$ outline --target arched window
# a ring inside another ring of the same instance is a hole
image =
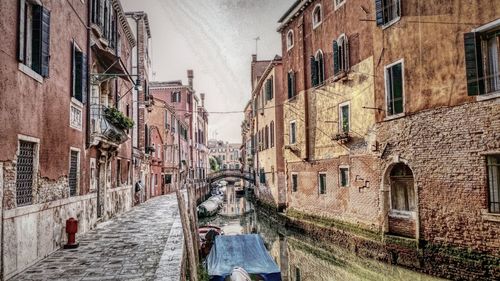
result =
[[[290,50],[294,45],[294,33],[292,29],[290,29],[287,34],[286,43],[287,41],[287,50]]]
[[[342,34],[337,40],[334,40],[333,45],[334,72],[335,77],[336,76],[343,73],[347,72],[349,69],[349,52],[347,36],[344,35],[346,34]]]
[[[324,76],[325,78],[324,71],[324,64],[323,53],[320,49],[316,53],[316,55],[311,57],[311,75],[312,87],[320,85],[324,82]]]
[[[416,201],[414,187],[414,181],[413,174],[410,168],[406,165],[402,163],[397,163],[392,169],[390,173],[391,197],[391,207],[393,210],[404,211],[415,211],[416,207]]]
[[[322,14],[321,5],[319,4],[317,5],[316,5],[313,11],[312,16],[313,29],[320,25],[322,21]]]

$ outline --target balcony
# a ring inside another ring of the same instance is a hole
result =
[[[128,140],[128,136],[126,130],[127,127],[121,124],[114,119],[109,116],[108,112],[108,108],[102,105],[97,105],[95,104],[90,106],[91,128],[91,141],[93,145],[105,144],[117,147]]]

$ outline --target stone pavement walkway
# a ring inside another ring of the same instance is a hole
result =
[[[179,279],[183,250],[183,243],[182,228],[175,194],[172,194],[151,199],[127,212],[106,222],[99,224],[96,228],[81,236],[79,240],[80,244],[79,248],[68,250],[60,249],[11,279],[16,281],[27,280],[33,281],[38,280],[170,280]]]

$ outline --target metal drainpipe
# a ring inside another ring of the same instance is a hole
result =
[[[310,145],[309,140],[310,136],[309,129],[309,107],[308,96],[309,96],[306,85],[307,76],[306,71],[307,64],[308,58],[306,53],[305,42],[305,25],[306,24],[302,23],[302,44],[304,63],[304,72],[303,70],[304,77],[303,82],[304,80],[304,112],[305,116],[304,120],[305,126],[305,153],[306,161],[310,161]]]
[[[90,101],[91,97],[92,89],[91,79],[87,79],[87,93],[86,108],[87,112],[86,117],[86,138],[85,136],[86,144],[86,149],[90,148]],[[91,27],[90,29],[91,21],[92,1],[88,1],[87,26],[87,69],[91,72],[92,58],[90,51],[91,47]]]

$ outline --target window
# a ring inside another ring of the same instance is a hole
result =
[[[297,122],[293,121],[291,122],[290,123],[290,134],[289,138],[290,138],[289,140],[290,144],[295,144],[296,142],[296,123]]]
[[[318,177],[319,193],[320,194],[326,194],[326,174],[324,173],[320,173]]]
[[[267,78],[265,85],[265,95],[266,101],[272,100],[273,98],[273,79],[272,77],[268,79]]]
[[[287,34],[286,40],[287,44],[287,50],[290,50],[294,45],[294,34],[293,30],[289,30]]]
[[[335,10],[339,8],[344,4],[345,4],[346,0],[334,0],[335,4]]]
[[[348,43],[347,38],[343,33],[338,39],[333,42],[333,51],[334,71],[334,75],[337,76],[340,74],[347,72],[349,68],[349,60]]]
[[[500,64],[499,60],[500,46],[499,42],[500,38],[500,20],[498,20],[494,23],[495,27],[483,31],[483,28],[479,28],[474,32],[464,34],[465,56],[466,71],[467,83],[467,91],[470,96],[496,92],[500,91]]]
[[[171,174],[167,174],[163,177],[165,177],[164,182],[165,180],[165,184],[171,184],[172,182],[172,176]]]
[[[177,91],[173,91],[175,92],[171,92],[171,102],[173,102],[177,103],[181,102],[181,92]]]
[[[288,99],[289,99],[293,98],[296,94],[295,83],[295,75],[293,71],[289,71],[287,75],[288,95]]]
[[[291,183],[292,188],[292,192],[297,192],[298,188],[298,175],[296,174],[292,174]]]
[[[165,129],[169,129],[168,115],[169,115],[168,111],[165,111],[164,119],[164,123]]]
[[[312,16],[313,29],[314,29],[320,25],[322,21],[322,14],[321,5],[319,4],[317,5],[316,5],[313,11]]]
[[[344,103],[339,105],[339,133],[348,133],[350,130],[350,116],[349,103]]]
[[[75,43],[74,41],[72,44],[72,91],[71,96],[80,102],[84,103],[86,101],[87,85],[87,58],[86,56]]]
[[[311,79],[312,87],[314,87],[320,85],[324,82],[324,69],[323,54],[321,50],[318,50],[315,56],[311,56],[310,61],[311,59]]]
[[[272,121],[270,125],[270,147],[274,147],[274,138],[275,140],[274,133],[274,121]]]
[[[349,167],[341,166],[339,169],[340,181],[340,185],[341,187],[345,187],[349,186]]]
[[[17,206],[21,206],[28,205],[32,204],[32,196],[33,192],[34,176],[36,175],[35,166],[35,160],[37,145],[36,143],[27,141],[19,141],[16,169],[16,196]]]
[[[400,0],[375,0],[376,18],[376,22],[377,26],[388,26],[393,23],[399,20],[401,16],[401,5]]]
[[[116,169],[116,185],[117,187],[121,185],[121,161],[122,160],[118,159],[116,161],[117,164]]]
[[[301,281],[301,274],[300,269],[299,267],[295,267],[295,281]]]
[[[79,151],[71,150],[70,153],[70,163],[68,179],[69,189],[69,196],[75,196],[78,194],[79,176]]]
[[[116,27],[117,17],[116,12],[113,8],[109,0],[92,0],[91,20],[94,25],[100,28],[103,37],[108,40],[110,47],[114,49],[116,47],[118,39]]]
[[[487,159],[488,178],[489,198],[488,203],[489,201],[489,212],[494,213],[500,213],[500,155],[495,155],[493,156],[488,156]]]
[[[412,172],[409,167],[405,165],[400,163],[393,167],[390,174],[391,188],[391,207],[393,210],[404,211],[414,211],[416,207],[416,203],[413,180],[413,176]]]
[[[19,12],[18,55],[18,60],[29,68],[43,77],[47,77],[49,73],[50,45],[50,11],[39,5],[34,4],[28,0],[19,0]]]
[[[389,116],[398,114],[402,114],[404,111],[403,86],[403,63],[404,62],[400,61],[385,67],[385,72],[386,94],[387,110],[387,115]]]
[[[265,171],[262,167],[260,170],[259,176],[260,174],[260,181],[258,181],[262,184],[265,184],[266,182],[266,176]]]

